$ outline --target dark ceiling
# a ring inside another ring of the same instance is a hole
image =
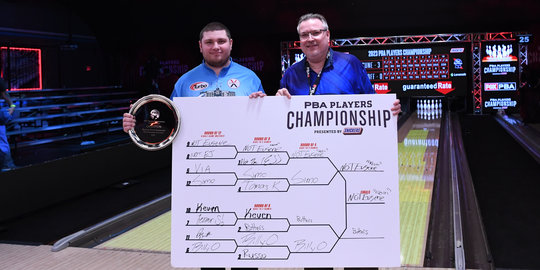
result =
[[[0,18],[0,27],[56,32],[67,32],[98,37],[100,41],[112,45],[193,41],[197,39],[199,30],[209,21],[220,21],[228,25],[236,39],[255,39],[272,42],[296,39],[295,29],[298,16],[309,12],[320,13],[326,16],[330,25],[332,38],[347,38],[356,37],[422,34],[516,31],[529,31],[540,28],[540,1],[536,0],[355,0],[337,0],[331,1],[311,0],[242,1],[236,0],[218,1],[210,0],[200,1],[130,0],[89,1],[52,0],[0,0],[0,7],[4,14]]]
[[[322,1],[318,0],[274,1],[164,1],[160,0],[110,1],[106,4],[98,4],[93,1],[77,2],[58,0],[81,18],[95,34],[112,42],[152,42],[181,41],[196,39],[202,26],[211,21],[221,21],[229,26],[234,36],[244,38],[257,38],[271,40],[290,40],[296,38],[295,29],[297,20],[300,15],[310,12],[321,13],[327,17],[334,38],[344,38],[360,36],[375,36],[421,34],[484,32],[513,31],[528,31],[532,25],[538,25],[540,21],[540,0],[476,0],[470,1],[462,0],[354,1]]]

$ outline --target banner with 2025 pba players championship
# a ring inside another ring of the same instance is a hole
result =
[[[347,95],[268,97],[252,99],[245,97],[193,98],[174,98],[182,121],[179,133],[173,144],[172,191],[171,264],[176,267],[400,267],[400,251],[397,134],[397,117],[392,115],[390,109],[396,98],[394,94],[380,95]]]

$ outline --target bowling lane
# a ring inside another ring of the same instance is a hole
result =
[[[95,247],[95,248],[100,249],[127,250],[169,253],[171,244],[170,230],[171,226],[171,212],[168,211],[134,228]]]
[[[440,112],[438,116],[428,120],[427,114],[421,115],[422,111],[419,110],[412,114],[399,130],[398,136],[400,201],[400,222],[401,244],[401,266],[423,267],[430,214],[430,208],[432,199],[434,176],[437,163],[437,156],[441,123]]]
[[[437,161],[437,155],[441,123],[441,114],[440,110],[436,113],[429,112],[429,121],[427,111],[420,114],[414,112],[398,131],[399,167],[400,199],[401,264],[405,266],[423,267],[430,214],[434,177]],[[130,230],[120,233],[116,236],[93,247],[97,249],[146,251],[151,252],[170,252],[170,212],[167,212]]]

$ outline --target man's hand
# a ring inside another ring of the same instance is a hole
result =
[[[397,115],[401,112],[401,108],[400,101],[399,99],[396,99],[393,104],[393,107],[391,108],[392,114],[396,116]]]
[[[276,92],[276,96],[285,96],[290,99],[291,99],[291,95],[288,90],[289,89],[283,88],[280,89]]]
[[[9,107],[7,110],[10,115],[13,115],[14,110],[15,112],[15,107]]]
[[[124,132],[128,133],[129,131],[135,127],[135,117],[132,115],[128,113],[124,113],[123,116],[123,128]]]
[[[249,98],[256,98],[268,96],[266,94],[261,91],[259,91],[257,92],[251,93],[249,96]]]

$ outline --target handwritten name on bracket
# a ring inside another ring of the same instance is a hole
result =
[[[213,217],[207,216],[206,216],[203,214],[199,214],[197,217],[196,224],[201,225],[199,224],[218,225],[224,225],[224,218],[225,218],[223,214],[217,215]]]
[[[259,225],[252,223],[245,223],[244,226],[244,230],[247,231],[264,231],[265,229],[263,225],[259,224]]]
[[[210,158],[214,157],[214,150],[207,150],[205,151],[196,151],[191,153],[187,155],[187,159],[194,158]]]
[[[254,178],[262,178],[266,177],[267,173],[266,172],[262,172],[253,170],[253,168],[250,168],[246,170],[242,175],[247,177]]]
[[[304,216],[296,216],[296,221],[299,223],[310,223],[314,222],[311,220],[313,219],[307,218]]]
[[[241,256],[240,254],[238,255],[242,257],[240,258],[256,260],[257,259],[261,260],[267,258],[267,254],[259,252],[252,252],[248,249],[244,249],[243,248]]]
[[[302,174],[302,170],[300,170],[291,178],[291,182],[294,184],[316,184],[319,182],[319,178],[315,176],[311,177],[304,177],[298,176]]]
[[[195,212],[212,212],[216,213],[220,212],[219,210],[219,206],[206,206],[201,203],[197,203],[196,209]]]
[[[352,228],[352,233],[355,235],[360,235],[365,236],[369,235],[369,231],[367,229],[359,228]]]
[[[192,248],[187,250],[189,252],[215,252],[219,250],[221,246],[221,243],[217,242],[196,242],[192,244]]]
[[[365,161],[367,162],[361,163],[354,163],[354,162],[342,164],[339,171],[348,172],[370,172],[381,171],[380,167],[382,164],[382,162],[376,162],[369,160]]]
[[[207,238],[213,234],[210,232],[205,231],[205,228],[201,228],[196,234],[196,236],[195,234],[196,239],[202,239]]]
[[[257,144],[253,144],[244,146],[243,151],[246,152],[272,152],[281,151],[282,147],[277,143],[275,144],[265,145]]]
[[[263,246],[272,245],[276,243],[279,239],[279,237],[276,233],[271,234],[263,233],[258,233],[254,232],[252,233],[248,233],[242,237],[241,238],[241,243],[242,245]]]
[[[215,141],[217,140],[203,139],[196,139],[198,140],[193,140],[190,144],[188,141],[188,146],[221,146],[229,144],[227,143],[229,142],[225,140],[221,140]]]
[[[284,187],[281,187],[281,184],[285,182],[281,180],[271,181],[273,183],[265,183],[257,181],[245,180],[241,180],[240,182],[239,180],[240,190],[245,191],[282,191]]]
[[[250,158],[252,159],[246,158],[240,158],[238,164],[241,165],[267,165],[282,164],[284,161],[280,154],[271,154],[269,155],[264,156],[257,158]]]
[[[193,169],[188,168],[186,172],[187,173],[210,173],[211,171],[211,169],[209,165],[206,165],[206,166],[202,164],[195,164]]]
[[[304,239],[300,239],[294,241],[295,246],[293,247],[293,251],[298,252],[320,252],[325,250],[328,245],[327,241],[322,241],[318,243]]]
[[[328,149],[315,149],[313,150],[299,150],[292,153],[291,157],[299,158],[318,157],[324,157]]]
[[[244,218],[257,219],[271,219],[272,217],[273,216],[269,213],[252,213],[252,208],[248,208],[245,213]]]
[[[387,196],[391,193],[391,189],[387,188],[383,190],[377,189],[367,190],[363,190],[359,192],[349,194],[348,197],[347,201],[350,202],[361,202],[378,203],[385,202]]]

